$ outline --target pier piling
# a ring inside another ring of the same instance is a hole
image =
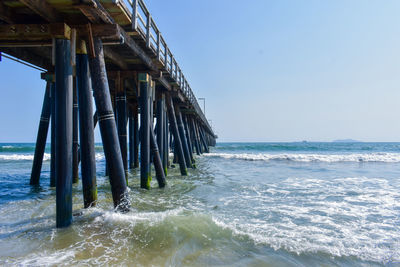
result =
[[[72,165],[73,171],[72,170],[73,175],[73,183],[78,183],[79,179],[79,151],[78,130],[78,105],[77,92],[76,77],[74,77],[73,82],[73,146],[72,150],[73,158],[73,167]]]
[[[96,172],[95,152],[94,141],[94,129],[92,95],[90,85],[90,78],[88,60],[88,56],[86,52],[85,45],[83,44],[76,57],[77,90],[78,92],[80,137],[81,143],[80,149],[81,157],[81,166],[82,184],[84,203],[84,207],[87,208],[96,205],[97,197]]]
[[[196,135],[196,137],[198,144],[201,155],[202,154],[204,153],[204,148],[203,144],[201,140],[199,127],[196,121],[194,121],[194,127]]]
[[[199,146],[198,138],[197,137],[197,133],[194,124],[194,119],[191,117],[189,117],[189,124],[192,135],[192,139],[194,143],[195,151],[196,149],[196,154],[199,155],[201,154]]]
[[[155,169],[156,173],[156,177],[160,188],[161,188],[165,187],[166,183],[165,175],[162,164],[158,147],[154,133],[153,129],[150,129],[150,140],[151,150],[153,157],[153,162]]]
[[[175,113],[177,121],[177,124],[181,141],[185,159],[186,165],[189,168],[193,168],[188,145],[182,118],[182,115],[180,109],[178,105],[175,105]]]
[[[136,104],[133,109],[133,155],[131,155],[131,156],[133,160],[133,168],[138,168],[139,166],[139,122],[138,109],[138,105]]]
[[[163,130],[164,138],[163,161],[163,167],[166,177],[168,172],[167,168],[169,167],[169,147],[168,140],[169,140],[168,136],[169,136],[168,118],[166,110],[165,98],[164,100],[163,110],[164,116]]]
[[[55,142],[55,95],[56,85],[54,81],[51,84],[50,88],[51,100],[50,98],[51,104],[51,114],[53,114],[51,117],[51,147],[50,176],[50,187],[55,187],[56,185],[55,170],[55,159],[56,161],[55,148],[56,145]]]
[[[72,127],[73,87],[71,58],[70,47],[70,40],[66,39],[55,39],[55,77],[56,81],[55,100],[55,151],[56,157],[55,166],[56,188],[56,224],[57,228],[68,227],[72,221],[72,133]]]
[[[165,137],[164,131],[165,129],[165,111],[164,107],[165,103],[165,95],[166,94],[162,93],[159,98],[157,102],[157,108],[156,112],[157,122],[157,144],[162,164],[160,165],[164,166],[163,161],[164,163],[165,152],[164,154],[165,145],[164,147]]]
[[[209,149],[208,146],[204,133],[203,129],[200,125],[199,128],[199,130],[201,142],[203,144],[205,153],[209,153]]]
[[[118,73],[115,84],[116,95],[115,100],[115,107],[117,115],[117,123],[119,142],[121,150],[122,157],[125,171],[127,171],[128,167],[127,144],[127,126],[126,103],[126,95],[124,83],[123,78],[122,80],[118,71]]]
[[[175,113],[173,101],[170,95],[168,93],[167,95],[167,107],[169,115],[168,117],[171,126],[171,130],[174,138],[174,153],[176,153],[178,157],[181,175],[187,175],[187,171],[184,153],[181,142],[178,129],[177,120],[175,116]]]
[[[133,158],[134,152],[134,132],[133,134],[134,127],[133,123],[134,117],[133,119],[133,114],[132,110],[129,110],[128,113],[128,141],[129,159],[128,163],[129,169],[133,169],[134,167],[134,156]]]
[[[138,77],[139,81],[140,99],[140,110],[141,126],[140,135],[140,166],[141,188],[150,189],[151,176],[150,161],[150,127],[152,128],[151,120],[150,116],[151,108],[151,85],[150,76],[146,73],[139,73]]]
[[[192,165],[192,167],[195,167],[194,163],[193,150],[191,139],[191,137],[188,126],[187,117],[186,115],[182,115],[183,122],[185,133],[186,138],[188,146],[189,154]]]
[[[98,118],[105,156],[109,172],[109,176],[113,198],[114,207],[121,211],[125,211],[129,209],[129,205],[127,197],[127,188],[123,163],[118,139],[116,126],[109,88],[105,65],[102,41],[98,37],[94,37],[93,42],[95,57],[89,57],[89,62],[92,84],[98,117]]]
[[[50,98],[51,82],[48,81],[46,86],[40,120],[35,149],[34,159],[33,162],[30,181],[30,185],[38,185],[40,180],[41,171],[42,165],[45,149],[51,113],[51,100]]]

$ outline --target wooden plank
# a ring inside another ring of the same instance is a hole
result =
[[[0,20],[2,20],[10,24],[15,23],[15,20],[12,18],[15,18],[15,15],[13,11],[7,6],[2,2],[0,2]]]
[[[172,97],[179,100],[181,102],[185,102],[185,99],[183,95],[178,91],[172,91],[171,94]]]
[[[119,54],[115,52],[110,48],[106,46],[104,46],[104,53],[105,57],[111,61],[114,64],[118,66],[123,70],[125,70],[129,69],[128,64],[125,63],[124,58],[119,55]]]
[[[120,0],[117,1],[115,0],[105,2],[105,1],[101,0],[101,2],[103,6],[108,12],[112,17],[114,19],[115,23],[127,28],[131,28],[131,15],[132,7],[129,3],[129,6],[125,5],[124,1]]]
[[[162,86],[163,84],[163,87],[169,91],[171,91],[171,86],[169,82],[163,77],[161,77],[156,80],[159,82]]]
[[[43,18],[44,19],[49,22],[59,22],[63,21],[63,18],[57,10],[55,9],[44,0],[19,0],[19,1],[27,6],[33,11]]]
[[[108,40],[119,40],[121,36],[120,28],[115,24],[91,24],[92,33],[93,37],[99,37],[103,39],[103,41],[105,37]],[[88,33],[88,26],[86,25],[71,25],[71,28],[76,28],[78,31],[78,35],[82,37],[86,37]]]
[[[47,58],[42,55],[37,54],[32,48],[26,48],[22,49],[13,47],[15,48],[0,48],[0,51],[11,55],[17,58],[47,70],[50,71],[53,69],[51,62],[51,61],[52,60]]]
[[[90,22],[95,23],[102,23],[113,24],[115,23],[113,18],[101,4],[98,0],[85,0],[84,2],[85,4],[78,5],[74,6],[79,9],[89,20]]]
[[[137,55],[150,70],[157,71],[158,69],[157,65],[155,64],[151,58],[147,54],[122,28],[120,28],[121,35],[122,35],[125,41],[125,45],[129,47],[135,55]]]
[[[171,91],[171,86],[170,84],[163,75],[161,71],[156,71],[158,72],[152,72],[151,75],[154,80],[158,82],[158,84],[159,84],[165,88],[166,90]]]
[[[52,38],[69,39],[71,38],[71,28],[67,25],[63,23],[56,23],[52,24],[18,24],[4,25],[0,25],[0,41],[42,41],[51,40]]]
[[[22,48],[35,47],[51,47],[52,45],[52,41],[50,40],[46,41],[0,41],[0,47],[18,47]]]

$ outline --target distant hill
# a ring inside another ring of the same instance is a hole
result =
[[[362,142],[362,141],[355,140],[351,139],[338,139],[340,140],[335,140],[331,142],[345,143],[349,143]]]

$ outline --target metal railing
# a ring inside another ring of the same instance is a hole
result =
[[[172,80],[178,85],[180,90],[202,120],[205,125],[210,129],[211,128],[202,110],[201,109],[193,92],[183,73],[175,59],[160,31],[153,19],[143,0],[128,0],[128,1],[132,7],[132,30],[138,32],[145,42],[148,49],[153,53],[156,58],[164,67],[163,71],[169,74]]]

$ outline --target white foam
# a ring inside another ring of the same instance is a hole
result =
[[[34,158],[34,154],[0,154],[0,160],[7,161],[21,161],[25,160],[28,161],[32,161]],[[95,156],[96,160],[99,161],[104,159],[105,158],[103,153],[96,153]],[[51,158],[51,154],[49,153],[44,153],[44,157],[43,160],[46,161],[50,160]]]
[[[98,161],[105,159],[104,153],[96,153],[95,155],[95,159]]]
[[[184,208],[179,208],[160,212],[140,212],[138,213],[134,211],[125,214],[119,213],[112,211],[108,211],[104,212],[99,216],[96,217],[95,222],[101,222],[105,224],[125,224],[134,225],[141,222],[149,222],[149,225],[163,221],[166,218],[170,216],[174,216],[182,212]]]
[[[328,180],[313,178],[291,178],[268,185],[255,185],[243,186],[235,195],[219,198],[225,205],[213,215],[214,222],[221,227],[229,229],[236,235],[247,236],[257,244],[265,244],[276,250],[284,249],[297,254],[308,253],[326,253],[333,256],[341,257],[346,256],[359,258],[363,260],[384,263],[400,261],[400,244],[399,211],[400,209],[398,183],[393,184],[382,178],[351,177]],[[249,209],[245,207],[254,207]]]
[[[18,266],[54,266],[61,265],[68,261],[72,260],[75,256],[75,251],[71,250],[68,250],[64,249],[64,250],[51,253],[34,253],[30,255],[25,259],[18,263]]]
[[[33,160],[34,156],[33,154],[1,154],[0,156],[0,160],[9,161],[27,160]],[[44,161],[50,160],[51,157],[49,153],[44,153]]]
[[[266,153],[252,154],[242,153],[238,154],[220,153],[208,153],[203,156],[212,157],[216,157],[228,159],[236,159],[252,161],[283,161],[306,162],[372,162],[379,162],[396,163],[400,162],[400,153],[371,153],[365,154],[361,153],[351,154],[301,154],[293,153],[271,154]]]

